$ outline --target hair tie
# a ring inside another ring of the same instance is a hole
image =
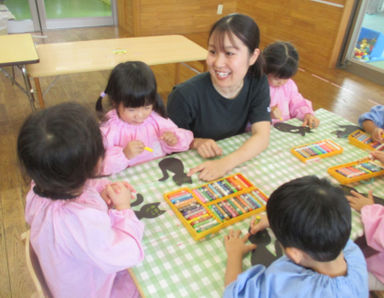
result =
[[[106,94],[104,91],[100,93],[100,97],[103,98],[107,95]]]

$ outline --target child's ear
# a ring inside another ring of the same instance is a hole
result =
[[[297,248],[293,247],[288,247],[286,248],[285,249],[285,253],[294,263],[298,264],[302,264],[304,258],[304,254],[303,251]]]

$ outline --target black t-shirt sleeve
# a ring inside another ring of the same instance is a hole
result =
[[[250,89],[251,105],[248,114],[248,121],[252,124],[256,122],[265,121],[271,121],[270,114],[270,97],[268,81],[266,76],[264,74],[257,83],[254,81]]]
[[[191,124],[193,117],[193,111],[189,105],[188,101],[186,99],[177,87],[175,87],[168,97],[167,106],[167,112],[169,117],[178,127],[190,130],[192,130],[192,126]]]

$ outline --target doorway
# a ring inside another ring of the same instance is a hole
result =
[[[357,2],[353,19],[351,23],[351,30],[346,45],[344,54],[341,59],[341,66],[351,72],[359,75],[384,86],[384,0],[363,0]]]
[[[12,14],[15,16],[15,20],[10,20],[8,24],[8,33],[32,32],[37,31],[43,32],[47,29],[60,29],[82,27],[88,27],[114,25],[117,21],[116,16],[115,0],[27,0],[5,0],[4,3]]]

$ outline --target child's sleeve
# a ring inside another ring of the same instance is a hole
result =
[[[130,160],[127,159],[123,151],[124,148],[119,146],[115,146],[113,140],[114,136],[114,132],[108,127],[103,127],[102,125],[101,130],[105,151],[104,160],[103,158],[102,175],[108,175],[119,172],[127,168],[130,164]]]
[[[384,250],[384,206],[377,204],[369,205],[363,207],[361,211],[361,217],[364,227],[364,231],[367,243],[371,247],[376,250],[383,252]]]
[[[265,294],[262,286],[265,276],[265,267],[261,265],[257,265],[240,274],[237,279],[226,287],[223,297],[225,298],[242,297],[264,297]]]
[[[297,118],[301,120],[303,120],[305,115],[308,114],[314,114],[311,101],[308,100],[304,98],[298,90],[297,86],[293,80],[289,80],[286,84],[288,84],[288,86],[287,86],[290,90],[290,100],[289,107],[290,117],[293,118]]]
[[[72,217],[67,217],[67,229],[73,239],[67,242],[71,246],[70,250],[81,250],[76,255],[83,255],[84,261],[88,260],[103,271],[110,273],[117,272],[136,265],[142,261],[144,257],[144,253],[141,241],[143,236],[144,228],[144,224],[138,220],[133,210],[130,209],[122,210],[111,209],[107,212],[91,208],[85,208],[79,212],[75,212]]]
[[[163,140],[160,140],[161,145],[164,151],[168,154],[174,152],[180,152],[189,150],[191,142],[193,141],[193,133],[189,130],[177,127],[176,125],[170,118],[166,119],[156,114],[156,120],[158,127],[159,139],[163,133],[169,131],[174,133],[178,139],[177,145],[171,146],[167,145]]]
[[[358,120],[360,128],[361,126],[362,128],[362,123],[366,120],[370,120],[374,122],[376,126],[380,128],[384,128],[384,106],[382,105],[379,105],[372,107],[372,109],[368,112],[361,115]]]

